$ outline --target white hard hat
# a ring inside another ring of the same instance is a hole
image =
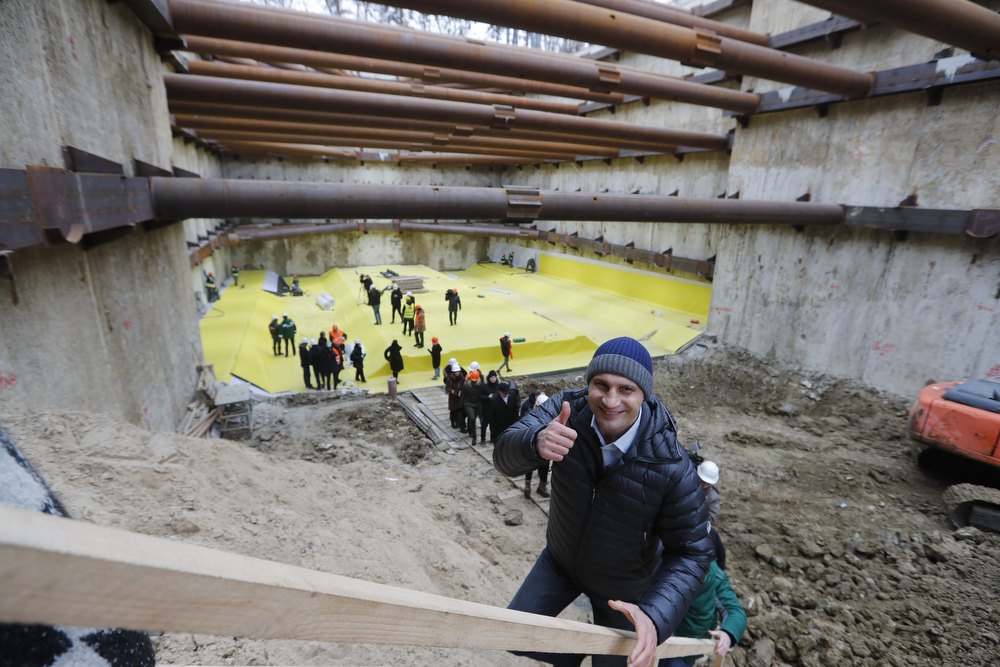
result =
[[[279,316],[274,314],[272,319],[278,319]]]
[[[406,293],[405,291],[405,296],[412,296],[412,292],[411,291],[407,291]]]
[[[477,361],[473,361],[470,365],[470,370],[478,370],[480,369],[480,365]]]
[[[355,341],[355,345],[360,345],[362,344],[360,339],[356,339]]]
[[[509,331],[504,333],[506,337],[510,337],[510,335],[511,335]]]
[[[397,283],[392,283],[392,288],[394,289],[398,289],[398,287]]]
[[[448,363],[450,365],[458,365],[457,359],[455,358],[449,358]]]
[[[314,345],[316,344],[316,339],[308,339],[309,344]]]
[[[288,313],[286,312],[281,315],[284,317],[288,317]]]
[[[460,367],[458,363],[456,362],[457,363],[452,363],[450,366],[450,371],[452,372],[456,372],[460,371]]]
[[[536,396],[534,406],[537,407],[543,404],[547,401],[549,397],[543,392],[538,392],[540,393]]]
[[[712,486],[718,482],[720,473],[718,465],[712,461],[706,460],[698,466],[697,471],[699,478]]]

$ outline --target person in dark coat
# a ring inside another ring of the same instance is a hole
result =
[[[449,364],[444,373],[444,382],[448,398],[448,403],[451,425],[452,427],[461,431],[465,430],[464,412],[461,404],[461,389],[465,379],[466,373],[454,358],[449,360]]]
[[[275,356],[281,355],[281,325],[279,321],[278,315],[273,315],[272,319],[269,325],[269,331],[272,338],[272,351]]]
[[[395,338],[391,344],[384,352],[384,357],[389,363],[393,377],[398,381],[398,374],[404,370],[404,364],[401,352],[402,349]]]
[[[476,420],[479,414],[480,404],[479,386],[481,379],[481,375],[479,370],[473,369],[468,374],[460,389],[460,398],[465,417],[465,421],[468,429],[468,433],[471,438],[471,445],[475,446],[477,442]]]
[[[333,390],[337,389],[340,382],[340,374],[344,367],[344,354],[342,348],[337,346],[331,346],[331,358],[332,356],[331,370],[333,377]]]
[[[498,436],[519,419],[519,413],[520,409],[518,397],[511,392],[510,384],[506,382],[500,382],[496,390],[491,396],[488,411],[490,422],[491,441],[495,442]]]
[[[636,643],[626,662],[630,665],[650,665],[657,645],[674,633],[701,587],[713,557],[706,501],[693,464],[677,438],[676,420],[653,392],[653,365],[650,355],[637,339],[621,337],[600,345],[587,368],[587,388],[561,392],[499,435],[493,457],[496,468],[506,476],[523,475],[546,459],[554,462],[546,545],[508,608],[555,617],[582,593],[590,599],[596,625],[636,631]],[[579,665],[581,657],[565,654],[519,653],[549,663]],[[594,658],[594,665],[626,665],[625,656]]]
[[[323,348],[326,340],[322,336],[318,343],[315,338],[310,340],[309,359],[315,377],[316,389],[324,389],[323,365],[322,358],[324,353]]]
[[[380,309],[381,299],[381,292],[373,284],[368,291],[368,303],[373,310],[375,318],[374,325],[380,325],[381,323]]]
[[[432,365],[434,372],[434,376],[430,379],[437,380],[440,376],[440,371],[442,347],[439,342],[438,337],[432,337],[432,345],[429,351],[432,359]]]
[[[491,400],[498,390],[500,384],[499,377],[496,371],[490,370],[486,377],[485,381],[480,383],[478,389],[478,394],[480,402],[479,418],[480,420],[480,440],[485,443],[486,441],[486,431],[492,424],[492,419],[490,413],[492,405]],[[491,440],[495,440],[496,431],[491,431]]]
[[[364,359],[366,355],[360,340],[356,340],[350,358],[355,370],[355,381],[366,383],[366,380],[364,372]]]
[[[548,488],[548,480],[551,462],[544,459],[537,469],[539,481],[537,489],[538,495],[543,498],[548,498],[550,495]],[[548,396],[543,391],[529,393],[528,399],[521,405],[520,417],[522,417],[533,409],[542,405],[548,400]],[[534,471],[529,470],[525,475],[523,492],[526,498],[530,498],[531,480]]]
[[[390,295],[392,310],[392,318],[391,323],[395,323],[395,318],[397,313],[398,313],[402,322],[403,316],[402,310],[403,292],[396,282],[392,284],[392,290]]]
[[[506,332],[499,340],[501,354],[503,358],[503,363],[497,368],[498,372],[503,367],[508,373],[513,372],[509,365],[509,361],[513,356],[512,348],[513,344],[512,340],[510,336],[510,332]]]
[[[446,300],[448,304],[449,319],[450,325],[457,325],[457,314],[461,307],[461,301],[457,289],[451,289],[446,292]]]
[[[308,339],[303,338],[299,345],[299,353],[300,363],[303,373],[304,382],[307,389],[312,389],[311,378],[311,369],[312,369],[309,343]]]

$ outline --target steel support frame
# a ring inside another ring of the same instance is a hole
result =
[[[667,196],[545,192],[525,188],[415,187],[185,178],[174,176],[132,177],[110,174],[83,174],[45,167],[30,167],[26,170],[0,169],[0,250],[12,251],[35,245],[92,240],[110,240],[148,223],[163,224],[189,217],[231,218],[324,219],[332,209],[347,218],[430,220],[502,220],[528,222],[543,220],[682,222],[721,224],[781,224],[800,228],[812,225],[967,236],[979,240],[1000,234],[1000,209],[942,210],[912,208],[846,207],[798,202],[759,202],[729,199],[693,200]],[[568,236],[561,241],[604,254],[614,252],[637,259],[643,255],[607,244],[585,246]],[[665,255],[652,261],[665,266]]]

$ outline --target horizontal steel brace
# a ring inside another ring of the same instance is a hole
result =
[[[34,245],[64,242],[78,243],[88,235],[123,227],[131,227],[154,219],[148,178],[103,174],[83,174],[48,168],[31,168],[27,170],[0,169],[0,250],[14,250]]]
[[[952,235],[966,235],[976,238],[988,238],[1000,233],[1000,209],[982,209],[962,210],[908,208],[852,207],[846,206],[843,224],[849,227],[859,227],[885,230]]]
[[[874,88],[868,97],[875,97],[993,81],[1000,79],[1000,61],[982,61],[970,56],[961,55],[926,63],[876,72]],[[819,106],[850,101],[842,96],[800,87],[762,93],[760,105],[754,115],[807,107]],[[726,111],[727,116],[737,116],[742,115]]]

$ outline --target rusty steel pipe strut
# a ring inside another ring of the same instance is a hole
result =
[[[434,67],[389,60],[345,55],[302,49],[186,35],[184,39],[186,50],[203,55],[247,57],[261,62],[302,64],[319,69],[339,69],[394,75],[436,84],[454,83],[473,87],[516,91],[611,104],[619,104],[625,99],[622,92],[599,92],[582,87],[447,68]]]
[[[482,149],[518,155],[531,155],[573,158],[580,156],[603,157],[617,157],[620,153],[614,148],[547,142],[513,142],[500,138],[466,138],[440,134],[388,132],[384,130],[353,131],[347,128],[322,134],[307,134],[293,130],[275,131],[263,128],[259,131],[247,130],[229,130],[207,128],[198,130],[199,137],[219,141],[231,140],[252,141],[279,141],[289,143],[390,148],[409,148],[418,146],[425,150],[447,150],[455,152],[478,152]]]
[[[1000,14],[967,0],[881,0],[877,2],[852,0],[799,0],[805,3],[865,22],[887,24],[964,49],[985,60],[1000,58]]]
[[[328,137],[380,139],[419,142],[442,146],[456,144],[546,152],[550,151],[562,153],[610,156],[618,155],[617,147],[571,142],[527,139],[522,137],[465,135],[448,132],[438,132],[377,128],[360,128],[349,124],[337,125],[319,125],[315,124],[197,116],[180,114],[175,116],[175,122],[178,126],[203,131],[224,131],[251,132],[273,136],[279,135],[320,136]]]
[[[227,129],[270,128],[269,123],[298,123],[313,133],[322,132],[327,126],[349,126],[353,128],[388,129],[407,131],[419,131],[468,137],[502,137],[532,141],[545,141],[603,146],[626,150],[673,152],[676,148],[672,144],[646,141],[633,141],[597,135],[591,136],[524,130],[499,130],[481,126],[423,121],[366,115],[361,117],[344,114],[330,114],[275,108],[230,106],[170,101],[169,109],[175,118],[175,125],[184,127]]]
[[[566,114],[578,115],[579,108],[576,104],[508,95],[424,85],[420,83],[413,84],[375,79],[308,72],[292,71],[270,67],[239,65],[195,60],[188,63],[188,71],[192,74],[330,88],[468,102],[480,104],[500,104],[520,108]]]
[[[151,177],[149,181],[156,215],[161,219],[206,218],[269,218],[298,219],[327,218],[334,214],[339,218],[471,220],[522,219],[554,220],[816,225],[835,225],[842,221],[844,213],[840,206],[802,202],[766,202],[735,199],[687,199],[658,195],[626,195],[595,193],[566,193],[518,188],[376,185],[306,182],[257,181],[230,179],[187,179]]]
[[[874,83],[874,75],[831,65],[815,60],[695,29],[672,25],[643,17],[620,13],[568,0],[381,0],[386,4],[564,37],[675,60],[688,65],[716,68],[852,97],[862,97],[869,93]]]
[[[258,106],[289,106],[310,111],[331,111],[360,114],[372,113],[403,118],[427,118],[476,125],[487,125],[498,129],[511,128],[548,131],[575,132],[582,135],[606,135],[641,141],[656,141],[673,145],[714,150],[727,150],[729,138],[725,135],[645,126],[583,117],[506,107],[340,90],[310,88],[301,86],[168,73],[163,76],[168,94],[171,99],[226,104],[246,104]]]
[[[770,36],[695,15],[687,10],[644,0],[576,0],[576,2],[605,8],[689,28],[708,31],[738,40],[763,46],[770,46]]]
[[[317,50],[360,56],[399,60],[427,65],[481,71],[513,77],[537,79],[587,88],[603,92],[616,91],[661,99],[685,102],[751,114],[759,105],[759,95],[691,82],[678,78],[623,68],[610,64],[520,47],[488,45],[402,28],[397,29],[338,18],[306,14],[284,10],[202,0],[168,0],[175,29],[183,35],[197,35],[299,48],[306,44]]]
[[[290,144],[275,142],[227,142],[224,146],[218,143],[218,145],[233,153],[263,154],[283,157],[289,156],[357,159],[356,151],[331,147],[314,145]]]
[[[378,150],[401,150],[432,151],[446,149],[451,152],[490,155],[495,154],[523,158],[533,161],[555,160],[560,161],[615,157],[607,154],[587,155],[572,151],[545,150],[528,148],[515,148],[484,146],[459,142],[435,141],[409,141],[405,139],[377,139],[353,136],[276,135],[261,133],[214,130],[199,131],[199,138],[225,145],[230,141],[241,142],[277,142],[312,145],[368,148]]]

